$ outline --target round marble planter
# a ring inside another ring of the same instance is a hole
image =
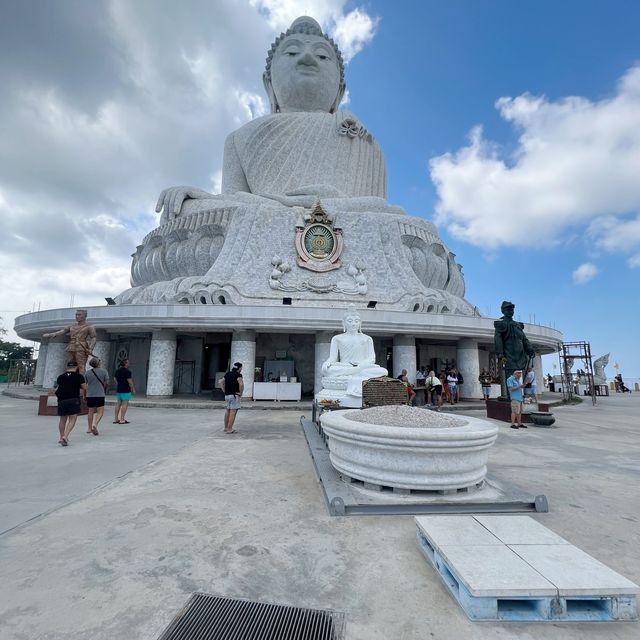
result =
[[[548,412],[532,412],[528,415],[530,415],[533,422],[536,426],[547,427],[551,427],[555,422],[555,418],[552,413]]]
[[[498,426],[478,418],[464,417],[465,424],[461,426],[426,428],[379,425],[354,421],[349,418],[355,411],[338,411],[325,414],[321,417],[322,428],[328,439],[331,463],[338,472],[371,484],[417,490],[451,490],[472,487],[482,482],[486,475],[488,451],[497,438]]]

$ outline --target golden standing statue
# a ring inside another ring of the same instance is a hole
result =
[[[84,374],[86,369],[86,362],[94,349],[97,339],[95,328],[86,322],[87,316],[87,311],[83,309],[78,309],[75,314],[76,324],[68,326],[58,331],[46,334],[43,334],[43,338],[55,338],[69,333],[69,342],[65,349],[65,358],[67,362],[73,360],[78,364],[80,373]]]

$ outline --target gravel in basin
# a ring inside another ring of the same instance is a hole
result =
[[[385,425],[397,427],[410,427],[431,428],[454,427],[462,426],[469,423],[465,419],[425,409],[403,405],[373,407],[361,410],[351,411],[347,414],[349,420],[377,425]]]

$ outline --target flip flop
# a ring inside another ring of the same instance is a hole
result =
[[[232,434],[236,433],[236,430],[234,429],[230,431],[223,431],[223,433],[228,434]]]
[[[93,427],[91,432],[94,436],[98,436],[99,434],[97,428]]]
[[[130,424],[130,422],[125,420],[121,421],[120,420],[119,424]]]
[[[115,420],[114,419],[113,424],[120,424],[120,421],[119,420]]]

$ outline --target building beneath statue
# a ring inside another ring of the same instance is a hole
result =
[[[228,135],[225,147],[221,195],[212,195],[194,187],[173,187],[162,191],[158,202],[159,226],[146,235],[132,256],[131,287],[116,297],[114,306],[88,308],[89,321],[97,331],[93,353],[113,370],[117,361],[127,356],[138,390],[152,396],[210,391],[231,362],[242,361],[246,394],[287,399],[320,391],[323,365],[330,357],[332,336],[340,330],[345,309],[353,304],[373,341],[377,365],[396,377],[405,368],[412,382],[419,365],[439,372],[454,364],[464,377],[462,397],[482,397],[477,375],[482,367],[495,371],[493,320],[481,317],[475,306],[466,300],[463,271],[431,222],[387,202],[386,166],[380,145],[353,113],[338,109],[346,88],[342,58],[336,45],[312,18],[302,17],[276,39],[269,52],[263,77],[272,113],[254,120]],[[44,339],[43,334],[59,330],[73,320],[73,309],[59,309],[27,314],[16,319],[15,330],[23,338],[42,342],[36,383],[48,386],[63,369],[64,336]],[[528,324],[525,330],[537,354],[550,353],[563,338],[557,330]],[[539,379],[543,379],[539,356],[533,363]]]

